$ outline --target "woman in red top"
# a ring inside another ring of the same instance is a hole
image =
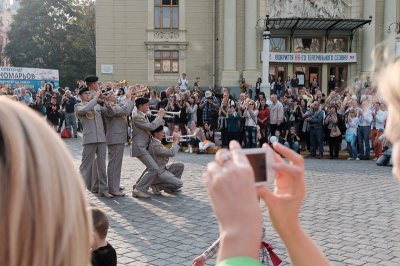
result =
[[[261,147],[263,143],[267,143],[268,137],[268,127],[269,123],[270,111],[268,106],[266,103],[266,99],[264,98],[260,100],[260,105],[258,109],[259,110],[258,115],[258,124],[260,127],[261,138],[260,141],[260,145]]]

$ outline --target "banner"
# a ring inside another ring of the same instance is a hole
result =
[[[357,57],[356,53],[274,53],[272,51],[269,55],[269,62],[294,63],[353,63],[357,62]]]
[[[38,89],[41,88],[41,82],[44,81],[48,83],[54,82],[54,88],[59,87],[59,71],[50,69],[29,68],[7,67],[0,67],[0,84],[9,85],[14,88],[16,83],[18,83],[23,87],[32,92],[37,92]]]
[[[59,71],[57,70],[48,69],[30,68],[7,67],[0,67],[0,79],[7,80],[9,79],[14,80],[40,80],[59,81]]]

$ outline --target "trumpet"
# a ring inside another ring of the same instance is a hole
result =
[[[132,97],[139,97],[143,95],[143,94],[147,94],[149,93],[149,89],[146,85],[146,87],[140,90],[134,91],[132,93]]]
[[[127,81],[125,80],[121,80],[123,81],[116,81],[112,84],[115,86],[119,88],[127,86]]]
[[[177,112],[167,111],[166,110],[164,118],[165,117],[166,118],[174,118],[174,116],[176,116],[180,117],[181,113],[181,111]],[[159,112],[159,110],[150,110],[151,116],[157,116]]]
[[[186,142],[191,140],[189,139],[196,138],[196,134],[195,133],[191,135],[184,135],[180,136],[179,141],[180,142]],[[167,142],[173,142],[173,136],[166,136],[165,138]]]

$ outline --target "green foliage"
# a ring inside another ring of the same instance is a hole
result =
[[[9,42],[5,49],[6,54],[9,58],[12,65],[18,67],[37,67],[51,69],[58,69],[60,72],[60,85],[74,88],[76,80],[81,79],[86,75],[95,74],[96,69],[95,60],[95,1],[87,0],[19,0],[20,6],[17,13],[14,17],[8,34]]]

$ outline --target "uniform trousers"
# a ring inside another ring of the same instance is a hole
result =
[[[108,148],[108,165],[107,169],[108,185],[110,192],[119,192],[120,184],[121,173],[123,157],[125,144],[113,144],[107,146]]]
[[[104,193],[109,192],[109,189],[107,183],[106,167],[105,163],[106,157],[106,143],[92,143],[83,145],[82,159],[80,167],[80,171],[84,179],[85,184],[88,190],[92,190],[96,189],[97,177],[99,181],[99,189],[100,193]],[[94,162],[97,158],[97,168],[96,170]],[[98,175],[93,173],[97,170]]]
[[[157,177],[159,168],[158,167],[158,166],[150,154],[149,154],[137,157],[146,167],[147,168],[147,172],[138,179],[136,183],[136,189],[144,193],[146,193],[149,188],[152,184],[155,178]]]
[[[183,183],[181,179],[184,169],[184,164],[182,163],[177,162],[166,166],[166,169],[154,179],[152,186],[155,186],[161,190],[165,189],[168,190],[176,190],[182,187]]]

